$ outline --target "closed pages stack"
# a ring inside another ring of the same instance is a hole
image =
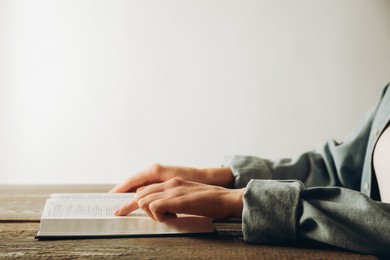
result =
[[[113,212],[121,206],[134,198],[134,193],[64,193],[62,194],[52,194],[46,202],[41,219],[40,228],[35,238],[40,239],[82,237],[109,237],[151,235],[185,234],[202,233],[210,233],[214,232],[214,227],[211,219],[203,217],[190,215],[178,215],[178,218],[164,222],[157,222],[148,217],[143,211],[138,209],[127,216],[114,216]]]

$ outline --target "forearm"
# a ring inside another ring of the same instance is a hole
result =
[[[234,177],[234,187],[240,188],[245,186],[253,179],[268,180],[298,180],[305,184],[306,187],[331,186],[340,186],[358,190],[359,187],[355,185],[357,183],[356,180],[361,175],[357,174],[362,170],[359,167],[356,169],[346,164],[351,160],[340,161],[336,166],[333,156],[335,155],[334,149],[339,149],[337,142],[329,141],[319,147],[315,150],[306,152],[292,159],[286,158],[275,160],[270,160],[252,156],[235,156],[227,157],[224,164],[230,168]],[[343,182],[340,178],[349,173],[348,178],[344,177],[343,180],[351,179],[347,182]]]
[[[302,183],[294,181],[266,181],[258,180],[249,182],[244,195],[243,226],[244,239],[253,243],[279,243],[300,240],[311,240],[351,250],[383,256],[389,256],[390,240],[390,204],[383,203],[374,201],[361,193],[347,189],[335,187],[326,187],[305,189]]]
[[[304,183],[308,186],[333,186],[339,184],[339,182],[332,171],[325,165],[322,155],[314,152],[307,152],[293,159],[286,158],[273,161],[253,156],[232,156],[226,158],[225,163],[232,171],[234,178],[234,186],[239,188],[244,187],[253,179],[272,180],[298,180]]]
[[[206,183],[212,185],[220,186],[228,188],[233,186],[234,182],[234,177],[230,168],[228,167],[222,167],[218,168],[212,168],[202,169],[200,170],[205,177],[202,177],[205,179],[198,181],[201,182]]]
[[[292,159],[286,158],[275,160],[269,160],[251,156],[231,156],[225,158],[224,165],[231,168],[234,178],[234,187],[244,187],[253,179],[289,180],[290,179],[299,180],[304,183],[306,187],[329,186],[340,186],[355,190],[360,190],[360,181],[362,177],[363,165],[366,153],[367,143],[369,139],[372,123],[379,105],[379,103],[375,108],[368,112],[346,138],[341,143],[331,140],[319,146],[315,149],[304,153]]]

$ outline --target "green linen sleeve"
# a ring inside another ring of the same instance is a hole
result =
[[[390,204],[375,201],[359,192],[339,187],[321,187],[307,188],[299,181],[253,180],[248,183],[244,194],[243,225],[243,232],[244,238],[247,242],[256,243],[276,244],[310,240],[359,252],[372,254],[382,257],[390,257]]]

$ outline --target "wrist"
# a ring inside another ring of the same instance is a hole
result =
[[[233,210],[231,214],[231,218],[237,218],[241,219],[242,218],[243,204],[243,195],[245,191],[245,188],[241,188],[243,189],[235,189],[233,190],[233,194],[234,194],[232,203],[233,207],[232,208]]]
[[[220,167],[222,168],[215,168],[203,169],[204,173],[206,177],[206,183],[212,185],[220,186],[228,188],[232,188],[234,181],[234,177],[230,168],[224,167]]]

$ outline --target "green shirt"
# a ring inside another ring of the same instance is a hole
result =
[[[315,241],[351,250],[386,257],[390,257],[390,204],[378,201],[380,195],[374,196],[377,188],[372,168],[372,157],[374,146],[380,134],[384,130],[390,119],[390,93],[388,84],[384,90],[380,101],[361,121],[342,143],[331,140],[311,151],[304,153],[294,159],[269,160],[251,156],[232,156],[226,158],[225,164],[231,168],[235,179],[235,188],[246,187],[244,195],[243,224],[243,234],[246,241],[253,243],[265,243],[272,244],[308,240]]]

